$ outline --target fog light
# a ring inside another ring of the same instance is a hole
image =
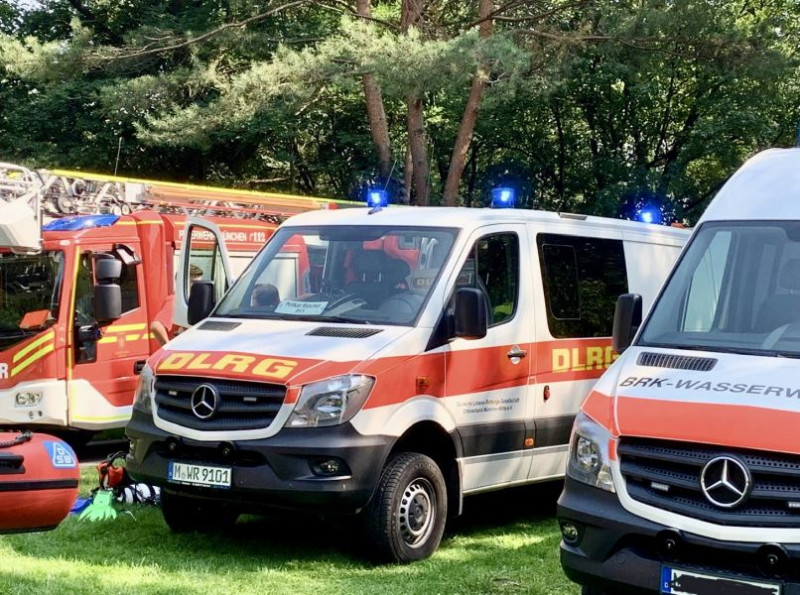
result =
[[[333,476],[340,476],[349,474],[347,467],[341,460],[334,458],[319,460],[313,465],[312,469],[315,475],[330,477]]]
[[[15,399],[15,406],[20,407],[32,407],[38,405],[42,399],[42,391],[24,391],[16,394]]]
[[[136,441],[130,438],[129,443],[129,454],[131,457],[135,457],[136,451]]]
[[[560,528],[562,536],[565,543],[572,546],[577,545],[580,540],[580,532],[577,526],[570,522],[560,522]]]

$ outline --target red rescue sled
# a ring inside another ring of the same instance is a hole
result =
[[[77,497],[79,480],[79,467],[77,458],[71,447],[63,441],[50,435],[36,433],[0,432],[0,533],[53,530],[69,513]]]

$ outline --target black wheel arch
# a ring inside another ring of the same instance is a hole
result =
[[[435,461],[439,467],[445,480],[448,497],[448,509],[450,516],[458,516],[461,511],[461,479],[457,459],[462,455],[462,444],[456,431],[448,432],[439,424],[433,421],[424,421],[417,423],[406,430],[395,442],[390,450],[387,461],[396,455],[405,452],[414,452],[426,455]]]

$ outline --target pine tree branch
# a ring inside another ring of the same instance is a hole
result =
[[[387,21],[375,18],[370,15],[359,14],[357,10],[350,3],[345,0],[313,0],[313,4],[323,9],[351,16],[362,20],[377,23],[395,32],[399,30],[397,26]],[[331,6],[328,4],[334,4],[340,7]]]
[[[119,59],[130,59],[139,58],[150,55],[181,49],[204,41],[232,28],[241,28],[269,17],[273,16],[278,13],[298,6],[312,2],[312,0],[296,0],[282,5],[275,8],[236,22],[224,24],[203,34],[180,41],[172,44],[159,47],[152,47],[152,44],[132,53],[119,53],[109,56],[101,56],[97,58],[102,61],[107,61]]]

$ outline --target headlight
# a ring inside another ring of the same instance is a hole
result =
[[[575,421],[572,434],[567,471],[567,475],[576,480],[611,492],[615,492],[610,466],[610,459],[608,449],[609,442],[612,438],[610,432],[594,421],[582,412],[579,412]]]
[[[362,375],[345,375],[306,385],[302,389],[295,408],[287,422],[285,427],[312,427],[333,426],[341,424],[351,419],[361,407],[366,400],[374,384],[374,378]]]
[[[134,397],[134,402],[133,407],[147,414],[152,414],[152,402],[151,397],[153,393],[154,377],[152,369],[146,364],[140,374]]]

